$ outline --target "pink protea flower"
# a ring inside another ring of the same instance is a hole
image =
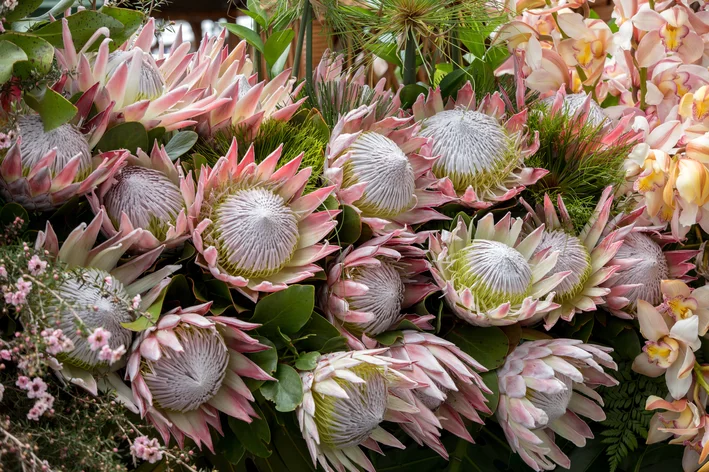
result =
[[[126,152],[110,150],[93,158],[91,148],[99,141],[108,124],[108,113],[100,113],[87,121],[97,89],[97,86],[83,93],[76,104],[78,112],[72,123],[66,123],[46,133],[41,117],[35,114],[19,115],[11,132],[15,139],[7,151],[0,150],[0,195],[8,201],[16,202],[28,209],[46,211],[57,207],[75,196],[83,195],[112,176],[127,157]]]
[[[359,339],[363,336],[375,336],[395,327],[405,317],[425,328],[430,317],[407,316],[401,313],[438,289],[423,273],[429,269],[425,250],[413,245],[425,241],[429,235],[425,233],[412,234],[396,231],[386,235],[374,238],[357,247],[351,246],[344,250],[331,265],[328,271],[327,283],[320,293],[320,303],[331,322],[340,327],[353,348],[365,348]]]
[[[483,366],[452,343],[430,333],[411,331],[402,331],[402,338],[390,347],[390,355],[394,358],[409,362],[411,366],[402,368],[401,372],[420,385],[411,392],[411,399],[420,412],[413,414],[403,412],[395,414],[402,429],[419,443],[432,448],[442,456],[448,458],[447,452],[440,440],[440,429],[444,429],[472,443],[474,442],[462,418],[464,417],[476,423],[484,424],[478,412],[492,414],[483,393],[492,394],[491,390],[486,386],[478,373],[488,371]]]
[[[341,203],[351,205],[361,214],[362,221],[378,232],[385,232],[433,220],[449,219],[433,209],[454,199],[437,189],[438,182],[430,171],[436,159],[431,152],[431,140],[419,134],[420,126],[412,123],[412,118],[398,118],[391,116],[377,121],[376,103],[368,106],[364,105],[344,115],[334,127],[326,152],[324,177],[337,186],[336,195]]]
[[[196,85],[208,69],[210,63],[195,64],[193,54],[189,54],[190,45],[180,40],[175,43],[169,57],[156,60],[150,52],[155,33],[155,20],[151,17],[142,29],[130,38],[114,52],[109,52],[110,38],[104,39],[95,54],[87,51],[99,37],[110,35],[106,28],[99,28],[78,53],[74,46],[68,22],[64,17],[62,21],[63,49],[57,49],[57,58],[61,67],[73,78],[66,85],[71,93],[85,91],[98,84],[99,88],[94,103],[99,110],[103,111],[111,107],[111,122],[140,122],[148,129],[163,127],[169,131],[196,124],[195,118],[228,102],[227,98],[219,98],[206,87],[200,88]]]
[[[663,227],[641,227],[636,224],[632,232],[626,235],[614,258],[608,264],[621,266],[602,286],[612,288],[612,293],[606,298],[607,308],[613,315],[627,319],[633,318],[638,300],[644,300],[654,306],[662,302],[661,284],[663,280],[676,279],[688,282],[696,279],[686,274],[696,266],[691,261],[697,254],[698,250],[683,250],[665,251],[664,246],[678,241],[671,236],[660,233]],[[626,225],[635,220],[645,209],[640,208],[631,214],[621,215],[608,225],[604,232],[604,237],[607,232]],[[622,292],[619,297],[617,291],[619,287]]]
[[[77,334],[77,317],[90,333],[99,327],[111,333],[106,341],[111,350],[131,345],[133,333],[120,324],[134,321],[139,311],[144,311],[154,302],[170,280],[167,276],[179,269],[180,265],[169,265],[140,278],[146,270],[153,266],[164,247],[158,247],[118,266],[119,258],[135,243],[140,240],[142,229],[136,229],[127,234],[120,232],[99,245],[95,246],[104,216],[101,210],[89,225],[82,224],[71,232],[61,247],[51,224],[47,222],[45,231],[39,232],[35,246],[37,250],[46,251],[69,270],[56,290],[65,303],[56,302],[56,327],[61,330],[74,346],[71,351],[58,353],[57,358],[62,363],[55,366],[58,375],[86,389],[95,395],[98,387],[92,373],[106,370],[108,362],[100,358],[100,351],[94,348],[87,338]],[[125,395],[127,388],[114,373],[110,373],[106,378],[117,391],[120,399],[130,406],[130,394]],[[141,302],[137,310],[133,309],[131,300],[136,294],[141,294]]]
[[[181,246],[189,236],[187,215],[183,193],[194,194],[194,187],[191,172],[185,177],[181,167],[172,163],[164,148],[155,144],[149,156],[139,148],[136,156],[129,155],[125,164],[113,177],[103,182],[96,191],[88,195],[89,202],[95,214],[104,209],[102,230],[109,237],[113,237],[120,231],[127,234],[138,228],[144,229],[141,239],[131,247],[132,251],[144,252],[162,245],[169,249]]]
[[[511,199],[549,172],[545,170],[524,167],[524,160],[539,148],[538,132],[531,139],[526,130],[527,110],[509,117],[506,103],[498,93],[486,96],[477,106],[472,86],[468,81],[458,92],[456,100],[451,100],[444,106],[439,87],[430,91],[428,98],[420,95],[413,107],[415,119],[422,124],[421,136],[433,138],[432,155],[441,156],[433,165],[434,176],[445,180],[442,186],[450,196],[459,198],[461,203],[476,209],[486,208],[496,203]]]
[[[578,447],[584,447],[587,438],[594,438],[587,424],[576,415],[581,415],[595,421],[605,420],[601,397],[592,389],[599,385],[613,386],[619,383],[602,368],[618,369],[609,354],[612,349],[572,339],[551,339],[524,342],[509,355],[503,367],[498,370],[500,394],[496,416],[512,449],[535,471],[552,470],[558,465],[569,469],[570,460],[554,442],[554,432],[572,442]]]
[[[311,173],[311,167],[298,171],[302,158],[302,154],[276,170],[281,151],[281,146],[258,165],[254,161],[254,150],[251,146],[242,160],[238,160],[236,139],[225,157],[220,158],[213,168],[203,167],[200,174],[197,191],[185,194],[194,245],[199,253],[197,263],[210,271],[214,277],[227,283],[255,301],[259,292],[273,292],[285,289],[288,285],[306,279],[323,270],[316,262],[340,248],[320,241],[337,225],[334,218],[340,211],[313,212],[333,191],[333,186],[321,188],[307,195],[301,195]]]
[[[315,466],[319,464],[326,472],[350,470],[356,472],[358,466],[370,472],[374,472],[373,466],[359,445],[381,453],[379,443],[403,449],[404,445],[379,425],[383,420],[396,419],[395,413],[417,413],[418,409],[398,396],[394,391],[406,391],[418,385],[398,370],[409,363],[382,356],[388,348],[340,352],[321,356],[315,370],[301,373],[304,395],[302,403],[296,411],[302,433]]]
[[[493,214],[489,213],[474,226],[472,221],[468,229],[460,216],[452,232],[443,231],[440,236],[432,236],[429,240],[430,255],[433,265],[431,271],[436,282],[443,292],[449,306],[456,315],[472,324],[482,326],[515,324],[520,321],[537,319],[542,315],[559,308],[559,304],[553,302],[554,290],[571,272],[563,271],[548,275],[557,264],[559,252],[551,249],[536,251],[543,239],[544,225],[541,225],[520,242],[523,219],[513,218],[509,212],[495,225]]]
[[[201,448],[203,442],[213,453],[213,446],[209,429],[210,425],[222,434],[219,412],[248,423],[259,417],[249,402],[255,399],[241,377],[263,380],[275,380],[243,354],[270,349],[244,333],[261,325],[244,322],[235,318],[216,316],[205,316],[212,302],[197,306],[175,309],[164,314],[155,326],[149,328],[136,339],[128,362],[126,375],[131,381],[134,399],[142,416],[147,418],[161,434],[166,445],[172,435],[182,449],[186,435]]]
[[[633,223],[629,222],[624,226],[616,229],[601,237],[608,222],[613,201],[613,187],[608,187],[604,191],[595,209],[588,222],[581,232],[577,235],[570,217],[561,196],[557,200],[558,214],[549,196],[545,194],[544,203],[533,210],[524,200],[520,200],[528,211],[526,230],[531,232],[541,225],[545,226],[541,242],[534,253],[550,249],[559,252],[557,263],[548,275],[569,270],[569,275],[556,287],[554,301],[560,307],[551,311],[544,316],[546,329],[553,327],[560,318],[570,322],[576,313],[596,310],[598,305],[605,305],[605,296],[611,294],[611,288],[602,286],[621,266],[609,263],[615,258],[624,238],[633,228]],[[619,296],[622,290],[616,289],[614,295]]]
[[[574,118],[580,121],[587,122],[595,126],[605,125],[610,123],[610,119],[605,112],[592,97],[584,92],[580,93],[570,94],[566,94],[566,87],[563,87],[555,94],[541,100],[540,103],[553,115],[561,112]]]

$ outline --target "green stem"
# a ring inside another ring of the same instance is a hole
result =
[[[461,67],[460,60],[461,62],[461,50],[460,45],[458,39],[458,35],[457,31],[454,27],[450,33],[451,62],[454,70]]]
[[[647,90],[647,68],[642,67],[639,69],[640,85],[640,108],[645,111],[646,105],[645,101]]]
[[[303,43],[305,38],[305,33],[306,27],[304,26],[310,22],[310,4],[309,0],[306,0],[303,8],[303,12],[300,26],[299,30],[298,35],[294,57],[294,69],[296,78],[299,78],[300,67],[300,63],[302,52]]]
[[[409,31],[405,47],[405,52],[403,74],[404,85],[416,84],[416,46],[413,31]]]
[[[695,376],[696,379],[698,384],[709,394],[709,384],[707,384],[706,380],[703,373],[701,365],[695,361],[695,363],[694,370],[696,375]]]
[[[452,453],[450,457],[450,464],[447,472],[457,472],[461,469],[462,463],[462,458],[465,457],[467,448],[470,443],[463,439],[459,439],[456,444],[455,450]]]
[[[653,0],[649,0],[649,6],[651,10],[654,10],[655,6],[655,1]]]
[[[254,47],[254,67],[256,71],[259,83],[263,80],[263,73],[261,65],[261,60],[262,56],[260,51]],[[255,22],[255,30],[256,34],[260,36],[261,29],[259,24]]]
[[[306,31],[306,60],[305,73],[306,85],[308,90],[313,90],[313,59],[312,54],[313,50],[312,39],[312,17],[311,10],[312,8],[308,0],[305,5],[304,18],[307,14],[307,20],[305,25]]]

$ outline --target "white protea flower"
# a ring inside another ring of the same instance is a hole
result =
[[[433,220],[449,219],[433,209],[454,199],[436,188],[438,183],[430,170],[436,159],[431,152],[431,140],[419,135],[419,125],[413,123],[411,118],[386,117],[377,121],[376,103],[368,106],[364,105],[342,116],[334,128],[326,150],[324,177],[337,187],[335,195],[341,203],[353,206],[361,215],[362,221],[381,234],[405,227]]]
[[[429,270],[430,264],[425,260],[426,252],[413,244],[424,242],[428,237],[427,233],[409,234],[398,230],[389,234],[374,238],[356,247],[350,246],[339,255],[329,268],[327,282],[320,294],[320,304],[330,321],[340,328],[352,348],[365,348],[359,337],[371,337],[393,328],[405,317],[422,328],[427,328],[430,316],[407,315],[403,312],[439,288],[421,273]]]
[[[455,100],[451,100],[444,106],[439,87],[430,91],[428,98],[421,94],[413,106],[414,118],[422,124],[421,136],[433,138],[433,155],[441,156],[433,166],[433,174],[444,181],[441,186],[449,196],[458,198],[461,203],[476,209],[486,208],[496,203],[511,199],[545,175],[549,171],[524,167],[524,160],[538,150],[539,142],[537,132],[531,140],[526,131],[527,110],[510,117],[504,101],[498,93],[486,96],[478,106],[471,84],[467,82],[458,92]]]
[[[401,332],[401,338],[390,347],[390,355],[397,359],[410,362],[410,367],[403,367],[400,371],[420,385],[408,397],[420,411],[416,413],[399,412],[395,414],[402,429],[419,443],[430,447],[447,459],[449,455],[440,440],[440,430],[444,429],[474,444],[474,442],[464,422],[463,417],[480,424],[484,423],[478,412],[491,414],[484,394],[492,394],[478,373],[488,371],[484,367],[454,344],[431,333],[412,331]]]
[[[514,218],[508,213],[495,225],[493,214],[488,214],[478,222],[476,227],[471,223],[468,229],[460,216],[452,232],[445,231],[439,236],[433,236],[429,239],[431,257],[433,264],[431,271],[453,312],[459,317],[472,324],[482,326],[513,324],[525,320],[532,320],[559,307],[553,300],[554,290],[571,272],[566,271],[548,275],[557,263],[559,252],[550,250],[536,251],[543,238],[544,225],[540,226],[520,242],[523,219]]]
[[[553,301],[561,306],[545,315],[545,328],[550,330],[560,318],[570,322],[576,313],[596,310],[598,305],[605,305],[605,297],[611,293],[611,287],[601,287],[620,267],[609,262],[618,259],[617,254],[625,236],[634,228],[631,222],[602,236],[610,215],[613,187],[608,187],[604,191],[589,221],[577,236],[572,222],[561,196],[557,197],[558,214],[549,196],[545,194],[543,203],[534,211],[524,200],[520,200],[528,211],[526,229],[530,232],[541,225],[545,224],[545,231],[536,252],[549,249],[559,252],[557,262],[550,275],[560,272],[571,272],[555,289],[556,294]],[[617,289],[614,296],[620,296]]]
[[[589,95],[584,92],[572,94],[567,94],[564,88],[561,88],[556,94],[542,99],[539,103],[544,106],[544,109],[553,115],[560,112],[572,117],[577,120],[589,123],[593,126],[609,125],[611,121],[599,104]]]
[[[144,252],[164,244],[166,248],[180,247],[189,236],[186,208],[183,192],[190,194],[194,193],[194,183],[190,172],[185,176],[180,165],[173,164],[163,147],[158,147],[157,142],[149,156],[139,148],[136,156],[128,156],[127,165],[98,187],[97,191],[87,197],[94,212],[105,209],[102,231],[110,237],[121,231],[126,234],[137,228],[145,229],[140,240],[132,246],[131,251]]]
[[[212,168],[201,168],[197,191],[184,192],[194,245],[199,253],[197,263],[210,271],[214,277],[227,283],[255,301],[260,292],[273,292],[285,289],[288,285],[306,279],[323,270],[316,262],[340,248],[321,241],[336,225],[334,218],[340,211],[315,211],[331,193],[335,187],[324,187],[306,195],[301,195],[313,169],[309,167],[298,171],[303,153],[276,170],[282,146],[257,165],[253,145],[239,162],[235,139],[230,149]]]
[[[258,352],[270,349],[244,332],[261,326],[230,317],[206,316],[211,306],[210,302],[199,306],[174,309],[164,314],[155,326],[149,328],[136,339],[127,367],[127,376],[131,381],[134,397],[142,416],[146,417],[160,432],[167,446],[172,433],[181,449],[186,435],[201,449],[202,442],[213,452],[209,424],[221,433],[220,411],[231,417],[250,423],[258,415],[250,404],[255,399],[241,377],[266,381],[275,380],[242,353]]]
[[[359,472],[358,466],[370,472],[374,472],[373,466],[359,445],[379,452],[379,443],[403,449],[404,445],[379,425],[389,418],[392,412],[417,413],[417,409],[394,394],[393,390],[406,391],[418,385],[397,370],[409,363],[382,356],[388,348],[376,349],[334,353],[321,356],[315,370],[301,373],[304,395],[302,404],[296,409],[300,428],[315,466],[319,463],[326,472],[343,471]]]
[[[550,339],[525,342],[516,348],[507,358],[504,366],[497,371],[500,394],[496,416],[513,451],[519,454],[527,465],[536,471],[555,469],[557,464],[565,468],[570,468],[570,460],[554,442],[554,433],[566,438],[578,447],[584,447],[587,438],[594,438],[590,428],[577,414],[598,422],[605,419],[601,396],[593,390],[597,385],[614,386],[619,383],[602,368],[618,369],[609,354],[612,349],[572,339]]]
[[[138,257],[134,257],[124,264],[118,265],[119,258],[141,237],[142,230],[138,229],[126,234],[120,232],[94,248],[101,226],[104,212],[100,212],[89,225],[82,224],[71,232],[61,247],[51,224],[47,222],[45,232],[39,232],[35,246],[37,250],[47,251],[69,269],[57,290],[65,302],[57,304],[57,325],[73,343],[75,347],[72,351],[59,354],[58,359],[63,363],[58,367],[57,374],[97,395],[97,384],[92,374],[98,370],[107,370],[106,362],[99,359],[98,351],[91,350],[87,339],[77,334],[77,323],[83,324],[89,332],[102,327],[110,332],[109,347],[116,350],[121,345],[128,349],[132,340],[132,332],[123,327],[121,323],[134,321],[139,311],[145,311],[156,299],[169,282],[169,275],[179,269],[180,265],[169,265],[140,278],[143,273],[153,265],[164,248],[159,247]],[[132,307],[136,295],[140,295],[140,302],[136,310]]]

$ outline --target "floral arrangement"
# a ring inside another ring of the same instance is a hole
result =
[[[617,1],[610,23],[599,19],[585,1],[507,2],[395,0],[372,2],[247,2],[254,29],[230,23],[194,48],[178,28],[168,49],[162,42],[168,24],[153,18],[158,1],[80,5],[68,0],[43,13],[38,0],[5,0],[0,11],[0,471],[394,471],[709,470],[709,287],[709,252],[709,104],[709,18],[703,2]],[[311,48],[313,15],[346,40],[314,65]],[[389,67],[389,78],[375,78],[377,64]],[[285,67],[294,41],[293,68]],[[229,48],[229,34],[243,39]]]

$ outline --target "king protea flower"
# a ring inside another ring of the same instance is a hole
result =
[[[417,413],[418,409],[394,394],[393,390],[409,390],[418,384],[396,370],[409,363],[382,356],[388,349],[380,349],[340,352],[321,356],[315,370],[301,373],[304,395],[302,404],[297,408],[297,415],[302,433],[315,466],[319,463],[326,472],[347,470],[357,472],[357,465],[370,472],[374,472],[374,467],[359,446],[364,446],[375,451],[380,451],[378,443],[403,449],[403,445],[392,435],[380,426],[381,421],[388,420],[393,413]]]
[[[103,231],[109,238],[120,232],[127,234],[137,228],[144,229],[139,240],[130,250],[143,252],[162,245],[168,248],[179,247],[189,236],[188,225],[183,191],[194,195],[194,183],[190,173],[185,177],[181,167],[172,163],[164,148],[155,144],[150,156],[138,148],[137,156],[130,155],[127,159],[127,166],[122,167],[114,176],[101,184],[96,191],[87,197],[95,214],[104,209]]]
[[[476,227],[471,223],[468,229],[460,216],[452,232],[443,231],[441,235],[430,237],[430,252],[433,264],[431,271],[453,312],[459,317],[472,324],[482,326],[513,324],[525,320],[533,320],[560,307],[553,301],[555,289],[571,272],[563,271],[548,275],[557,264],[559,252],[554,250],[536,251],[543,239],[544,225],[541,225],[520,242],[523,221],[508,214],[495,225],[493,214],[488,214],[478,222]]]
[[[340,211],[313,212],[333,191],[333,186],[321,188],[307,195],[301,195],[312,171],[309,167],[298,171],[302,158],[302,154],[276,170],[282,148],[280,147],[259,164],[255,164],[253,145],[249,148],[242,160],[238,160],[236,139],[225,157],[220,158],[213,168],[202,167],[196,193],[184,192],[194,245],[199,253],[197,263],[210,271],[214,277],[227,283],[255,301],[259,292],[273,292],[285,289],[288,285],[307,279],[323,269],[314,263],[340,248],[320,241],[337,225],[334,218]]]
[[[343,333],[354,348],[364,348],[358,338],[365,336],[373,337],[395,327],[402,319],[407,318],[425,329],[429,317],[406,316],[402,312],[438,289],[423,273],[429,269],[425,251],[413,244],[423,242],[429,236],[425,233],[412,234],[396,231],[376,238],[356,247],[350,246],[339,255],[328,270],[327,282],[320,295],[322,308],[334,324],[343,328]]]
[[[222,434],[219,412],[248,423],[259,417],[249,402],[255,399],[241,377],[267,381],[274,379],[243,354],[270,349],[244,332],[261,326],[229,317],[205,316],[212,302],[201,305],[175,309],[164,314],[155,326],[149,328],[136,339],[128,362],[126,375],[131,381],[134,398],[142,417],[147,417],[160,433],[167,445],[171,434],[182,449],[185,435],[193,440],[201,450],[202,442],[213,452],[209,424]]]
[[[566,87],[563,87],[554,95],[545,98],[539,102],[553,115],[561,112],[571,117],[575,120],[589,123],[593,126],[599,126],[609,124],[610,120],[604,111],[596,101],[589,95],[584,92],[580,93],[570,94],[566,94]]]
[[[541,225],[545,225],[542,240],[534,253],[550,249],[559,253],[555,267],[550,271],[549,276],[564,271],[570,271],[569,275],[556,287],[554,301],[560,306],[545,315],[545,328],[550,329],[560,318],[566,321],[571,321],[575,313],[597,310],[597,305],[605,305],[605,296],[611,294],[611,287],[601,287],[621,266],[610,264],[623,243],[623,239],[633,228],[632,222],[601,237],[608,222],[613,201],[613,188],[608,186],[603,193],[595,209],[588,222],[578,236],[561,196],[557,199],[558,213],[548,195],[544,195],[544,203],[534,210],[522,200],[523,205],[528,208],[527,230],[530,232]],[[625,290],[617,288],[613,294],[618,297],[631,289],[627,286]]]
[[[189,54],[190,44],[180,41],[175,43],[169,57],[156,60],[150,52],[155,33],[155,21],[152,17],[142,29],[130,38],[114,52],[109,52],[109,38],[103,40],[96,53],[86,52],[100,36],[108,36],[108,30],[100,27],[78,53],[74,46],[68,20],[62,18],[63,48],[56,51],[59,63],[69,76],[76,77],[66,84],[70,93],[85,91],[99,83],[99,89],[94,103],[100,112],[112,105],[111,122],[140,122],[148,129],[163,127],[169,131],[196,124],[195,118],[228,102],[228,98],[220,98],[208,88],[197,86],[210,65],[207,61],[198,64],[193,54]]]
[[[695,351],[701,346],[700,337],[705,335],[709,327],[709,285],[693,290],[679,280],[666,280],[661,282],[662,304],[656,307],[643,300],[637,300],[637,316],[643,336],[647,339],[642,353],[637,356],[633,364],[633,370],[653,378],[664,374],[669,391],[673,398],[679,399],[686,395],[692,383],[692,371],[695,365]]]
[[[337,186],[336,195],[341,203],[351,205],[360,213],[363,221],[376,231],[387,231],[433,220],[449,219],[432,208],[452,200],[437,188],[438,182],[430,171],[436,159],[431,153],[431,139],[419,135],[419,125],[412,123],[412,118],[398,118],[390,116],[377,122],[376,103],[369,106],[364,105],[344,115],[335,126],[326,150],[324,177]]]
[[[636,225],[632,232],[626,235],[614,259],[609,262],[620,267],[603,285],[612,289],[620,286],[628,288],[618,300],[610,296],[606,298],[607,307],[612,314],[621,318],[630,319],[634,316],[637,300],[644,300],[654,306],[662,302],[661,281],[668,279],[677,279],[687,282],[695,279],[686,274],[696,266],[691,261],[697,254],[698,250],[684,250],[664,251],[663,246],[678,241],[669,235],[661,234],[659,227],[640,227]],[[607,226],[606,232],[625,225],[634,220],[643,212],[643,207],[628,215],[621,215]]]
[[[107,363],[99,359],[99,352],[91,349],[89,342],[77,333],[77,322],[81,323],[90,332],[97,328],[102,328],[110,332],[109,347],[114,350],[122,345],[128,350],[132,341],[132,332],[120,324],[134,321],[139,312],[146,310],[156,299],[169,282],[169,275],[179,269],[179,265],[166,266],[140,278],[156,261],[164,248],[159,247],[117,266],[119,259],[135,242],[140,241],[142,230],[137,229],[129,233],[120,232],[99,245],[95,246],[104,215],[101,210],[89,225],[82,224],[71,232],[61,247],[51,224],[47,222],[45,232],[39,232],[35,246],[37,250],[46,251],[69,269],[56,291],[64,301],[57,306],[56,324],[74,344],[75,348],[71,351],[57,356],[62,364],[57,366],[58,375],[86,389],[95,395],[97,391],[97,384],[92,374],[100,370],[107,370]]]
[[[440,429],[444,429],[472,443],[474,442],[462,418],[463,417],[480,424],[484,423],[478,412],[492,414],[483,393],[492,394],[491,390],[486,386],[478,373],[488,371],[482,365],[451,342],[430,333],[403,330],[401,339],[390,347],[390,355],[397,359],[410,362],[410,366],[402,368],[401,372],[420,385],[411,392],[414,404],[421,412],[413,414],[405,412],[396,413],[400,427],[419,443],[430,447],[447,459],[448,453],[440,440]]]
[[[78,112],[73,121],[46,132],[41,117],[36,114],[19,115],[15,123],[15,129],[10,131],[17,137],[4,155],[0,154],[0,193],[5,200],[18,203],[28,209],[46,211],[57,207],[73,197],[83,195],[113,175],[127,157],[127,152],[108,150],[92,159],[92,147],[99,141],[108,124],[108,113],[100,113],[87,121],[98,87],[93,87],[81,96],[76,104]]]
[[[570,460],[554,442],[554,433],[566,438],[578,447],[584,447],[587,438],[594,438],[590,428],[577,414],[595,421],[603,421],[606,416],[600,405],[602,401],[601,396],[592,389],[598,385],[613,386],[619,384],[614,378],[604,372],[603,368],[618,369],[609,354],[612,349],[572,339],[551,339],[524,342],[509,355],[503,367],[498,370],[500,395],[496,416],[513,451],[518,453],[527,465],[536,471],[555,469],[557,464],[565,468],[570,468]]]
[[[426,99],[421,94],[413,106],[414,118],[422,124],[421,136],[433,138],[432,155],[441,156],[433,165],[433,175],[444,180],[443,187],[449,195],[459,198],[461,203],[476,209],[486,208],[496,203],[511,199],[548,173],[545,169],[526,168],[523,161],[539,148],[538,132],[531,139],[526,130],[527,110],[509,117],[505,103],[498,93],[486,96],[477,106],[472,86],[468,81],[458,92],[456,100],[451,100],[444,106],[439,87],[431,91]]]

